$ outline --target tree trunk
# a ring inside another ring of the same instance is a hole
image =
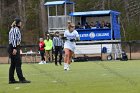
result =
[[[45,0],[40,0],[40,11],[41,9],[40,13],[41,11],[40,16],[40,20],[42,28],[42,29],[44,36],[47,31],[48,33],[47,21],[47,17],[46,13],[45,6],[44,7]]]
[[[24,20],[24,13],[25,11],[24,10],[25,6],[24,8],[25,2],[24,0],[18,0],[18,4],[19,12],[19,17],[22,19],[23,25],[25,21]]]
[[[3,35],[1,34],[2,24],[2,0],[0,0],[0,43],[2,39],[1,37]]]
[[[3,0],[0,0],[0,29],[2,26],[2,13],[3,3],[2,5],[3,1],[2,3]]]
[[[19,12],[19,16],[22,20],[23,24],[25,25],[26,20],[25,11],[25,0],[18,0],[18,4]]]
[[[26,31],[26,19],[27,21],[26,16],[26,9],[25,4],[25,0],[23,0],[22,4],[23,2],[22,6],[23,4],[22,14],[22,18],[24,25],[24,29],[22,30]]]
[[[18,0],[18,4],[19,12],[19,17],[22,18],[22,0]]]
[[[102,10],[105,10],[105,0],[102,0]]]
[[[108,8],[110,11],[111,7],[110,9],[111,2],[112,1],[108,0]]]
[[[128,0],[125,0],[124,3],[125,10],[126,14],[127,22],[129,23],[130,22],[129,15],[128,7],[129,3],[128,5]]]
[[[23,36],[22,40],[24,43],[24,39],[27,37],[24,36],[26,31],[26,15],[25,11],[26,13],[25,8],[26,10],[25,4],[25,0],[18,0],[18,4],[19,12],[19,17],[20,17],[22,21],[23,27],[21,32]]]

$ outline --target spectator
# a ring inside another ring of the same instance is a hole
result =
[[[94,28],[95,26],[93,22],[90,23],[90,28]]]
[[[106,26],[105,22],[103,20],[101,23],[101,28],[105,28]]]
[[[100,22],[98,21],[96,21],[96,25],[95,23],[96,28],[100,28],[101,26]]]
[[[87,21],[85,24],[85,29],[90,29],[90,26]]]
[[[106,25],[107,28],[111,28],[111,26],[109,22],[107,22]]]
[[[75,29],[81,29],[81,25],[79,21],[78,23],[75,27]]]
[[[48,33],[46,36],[46,39],[44,41],[45,45],[46,57],[46,61],[49,62],[52,60],[52,39],[51,41],[50,37]]]
[[[46,64],[45,57],[44,58],[45,51],[44,46],[45,48],[45,43],[43,42],[43,38],[40,38],[39,46],[39,50],[41,57],[41,62],[38,64]]]

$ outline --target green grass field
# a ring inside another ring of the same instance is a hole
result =
[[[8,84],[8,74],[9,64],[0,64],[0,93],[140,93],[140,61],[138,60],[135,60],[131,61],[124,62],[120,61],[112,61],[106,62],[108,61],[84,62],[78,62],[72,63],[70,71],[65,71],[63,70],[63,66],[55,66],[55,65],[51,63],[43,65],[33,64],[23,64],[23,72],[26,78],[32,81],[32,83],[28,84]]]

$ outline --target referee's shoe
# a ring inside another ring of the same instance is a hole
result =
[[[9,81],[9,84],[12,84],[19,83],[19,81],[14,81],[16,80],[12,81]]]
[[[20,83],[31,83],[31,81],[27,80],[24,80],[20,81],[9,81],[9,84],[13,84]]]
[[[31,83],[31,81],[25,79],[21,81],[18,82],[21,83]]]

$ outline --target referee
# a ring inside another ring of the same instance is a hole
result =
[[[15,18],[13,24],[12,22],[11,28],[9,34],[9,50],[8,48],[9,55],[11,59],[11,64],[9,70],[9,84],[20,83],[30,83],[30,81],[26,80],[24,76],[23,78],[22,68],[21,70],[21,64],[22,64],[21,62],[20,51],[21,35],[20,30],[21,24],[21,20],[19,18]],[[16,68],[16,72],[19,79],[19,81],[16,81],[14,77],[14,74]]]
[[[55,55],[55,65],[57,66],[58,65],[57,62],[57,57],[59,53],[59,64],[62,65],[61,63],[62,59],[62,54],[63,42],[59,35],[59,32],[57,31],[56,30],[55,35],[53,39],[53,48]]]

